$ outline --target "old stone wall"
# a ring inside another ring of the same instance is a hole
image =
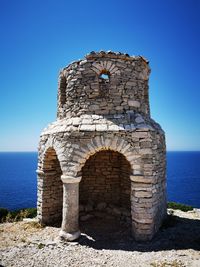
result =
[[[47,150],[45,156],[42,176],[38,176],[38,198],[37,202],[38,210],[38,217],[42,219],[43,223],[51,225],[57,222],[61,222],[62,214],[62,205],[63,201],[62,192],[62,183],[60,178],[62,173],[58,159],[55,150],[51,148]]]
[[[130,210],[130,192],[131,188],[130,183],[130,179],[131,169],[129,164],[123,155],[117,152],[107,150],[98,152],[89,158],[82,169],[82,179],[80,183],[79,190],[79,198],[81,204],[85,204],[93,202],[94,205],[103,202],[120,206],[121,207],[123,206]]]
[[[149,115],[148,81],[148,78],[150,71],[147,61],[142,57],[129,57],[128,55],[100,52],[102,53],[91,53],[83,60],[74,62],[62,70],[59,77],[58,104],[58,118],[71,117],[78,117],[82,114],[113,114],[122,113],[133,109],[139,112]],[[107,75],[107,79],[102,78],[102,74]]]

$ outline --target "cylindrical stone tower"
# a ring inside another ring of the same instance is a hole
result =
[[[113,205],[118,207],[119,212],[127,209],[131,219],[133,237],[137,240],[150,240],[159,228],[166,213],[166,162],[165,139],[164,132],[158,124],[150,118],[148,86],[148,81],[150,70],[148,63],[143,57],[111,52],[102,52],[88,54],[84,59],[72,63],[61,71],[59,77],[58,97],[57,120],[44,129],[40,137],[38,169],[38,219],[45,224],[52,224],[62,218],[62,225],[60,235],[68,240],[73,240],[79,237],[79,205],[86,205],[89,201],[95,208],[99,205],[105,208]]]

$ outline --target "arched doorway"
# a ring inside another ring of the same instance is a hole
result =
[[[90,224],[89,221],[96,217],[101,216],[99,213],[102,213],[103,221],[110,216],[114,217],[118,221],[123,224],[124,223],[131,225],[131,203],[130,199],[131,191],[131,183],[130,179],[131,171],[131,167],[125,156],[118,152],[110,150],[103,150],[96,153],[90,157],[82,168],[82,178],[79,187],[80,218],[80,226],[85,223],[83,222],[88,219],[88,228]]]
[[[42,178],[40,178],[41,188],[41,193],[39,190],[39,196],[40,194],[42,199],[41,206],[38,207],[41,212],[41,220],[44,224],[48,225],[61,224],[62,215],[63,193],[63,188],[61,178],[62,171],[61,170],[60,164],[55,151],[53,148],[50,148],[46,151],[43,164],[43,172],[44,174]]]

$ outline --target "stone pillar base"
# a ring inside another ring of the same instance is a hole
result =
[[[78,239],[80,237],[81,233],[79,230],[75,232],[71,233],[68,233],[62,230],[61,230],[59,234],[60,237],[67,241],[72,241]]]

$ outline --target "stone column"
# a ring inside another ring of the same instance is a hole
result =
[[[41,222],[43,223],[44,221],[44,212],[43,207],[44,205],[42,197],[43,193],[43,185],[45,173],[42,170],[38,169],[36,170],[37,176],[37,219]]]
[[[79,223],[78,224],[79,216],[79,183],[81,179],[79,178],[73,178],[62,174],[61,179],[63,183],[63,213],[61,230],[59,235],[68,241],[72,241],[76,239],[80,236]]]
[[[152,237],[154,233],[154,209],[152,201],[152,184],[153,180],[152,178],[148,178],[142,175],[132,175],[130,176],[131,182],[131,204],[132,226],[132,234],[136,241],[144,241],[151,240]]]

